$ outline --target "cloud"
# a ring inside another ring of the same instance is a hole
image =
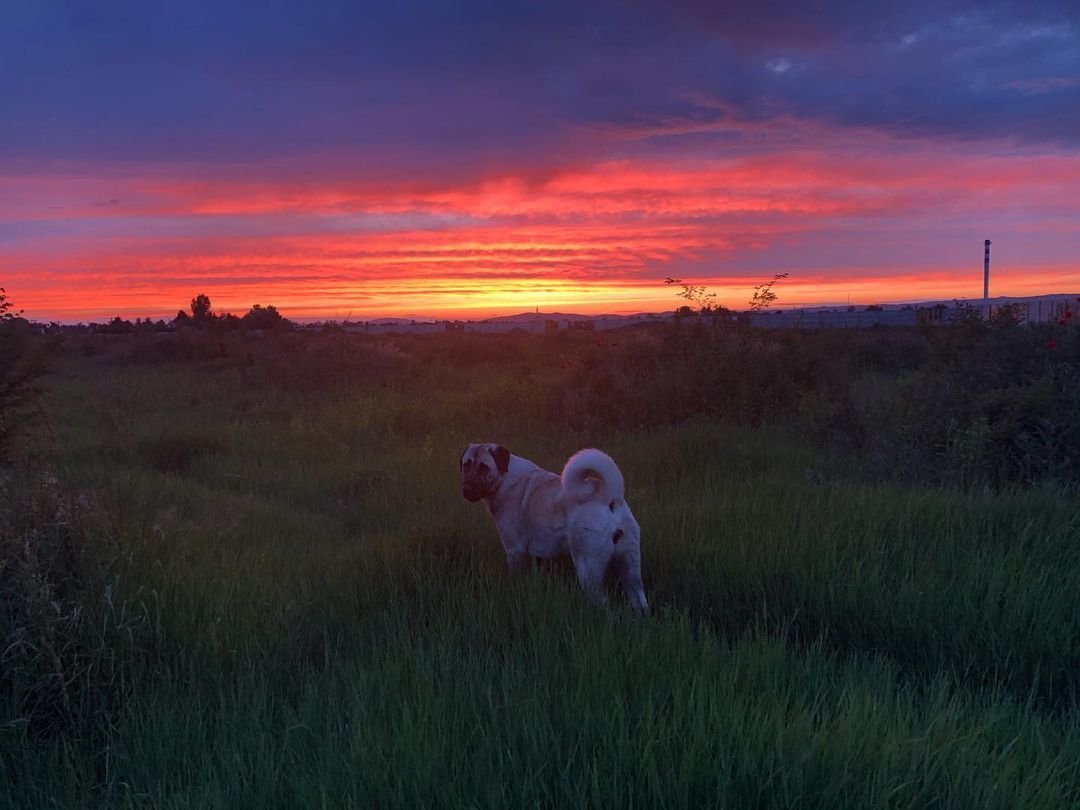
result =
[[[735,121],[767,123],[780,117],[847,127],[872,127],[907,136],[1078,144],[1080,105],[1072,77],[1080,74],[1080,10],[1068,3],[914,3],[887,10],[860,1],[798,6],[768,2],[572,3],[434,2],[357,6],[346,1],[264,4],[192,2],[16,4],[0,33],[1,163],[26,165],[67,161],[245,163],[252,160],[322,160],[347,156],[354,170],[397,176],[420,172],[482,172],[486,166],[597,158],[616,146],[596,133],[663,128],[679,121],[701,127]]]

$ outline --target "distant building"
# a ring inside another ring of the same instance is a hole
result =
[[[814,310],[776,310],[751,314],[751,324],[756,327],[810,329],[835,328],[863,328],[875,326],[914,326],[917,321],[917,313],[913,310],[891,310],[877,309],[851,312],[846,309],[839,310],[818,309]]]
[[[923,307],[916,309],[916,323],[919,325],[933,326],[942,325],[948,322],[948,308],[943,304],[939,304],[929,307]]]

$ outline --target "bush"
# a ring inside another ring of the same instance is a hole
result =
[[[240,320],[243,328],[251,330],[265,330],[286,329],[291,327],[291,323],[283,317],[273,305],[264,307],[256,303]]]
[[[53,341],[37,335],[33,326],[14,312],[4,290],[0,287],[0,463],[7,461],[12,437],[17,429],[26,419],[28,408],[35,400],[39,391],[36,381],[47,372]]]
[[[19,730],[32,737],[61,735],[87,738],[107,731],[110,718],[145,667],[159,637],[146,606],[121,596],[118,576],[121,558],[118,549],[107,540],[94,502],[86,496],[73,496],[62,491],[56,477],[46,472],[8,471],[0,473],[0,727]]]
[[[1022,324],[1014,312],[1004,311],[988,321],[961,316],[949,328],[927,331],[928,354],[910,369],[889,375],[858,375],[843,400],[847,407],[838,434],[861,451],[859,460],[879,474],[910,480],[1000,485],[1013,483],[1028,484],[1039,481],[1080,482],[1080,414],[1075,392],[1080,389],[1080,337],[1074,329]],[[828,412],[835,403],[817,403],[818,412]]]
[[[569,360],[563,381],[548,390],[548,415],[574,428],[600,435],[612,429],[654,428],[701,415],[741,425],[794,424],[806,430],[822,446],[874,475],[907,480],[998,485],[1046,480],[1080,483],[1080,330],[1064,317],[1057,327],[1022,324],[1014,312],[1006,309],[987,322],[961,313],[951,326],[923,331],[882,329],[803,332],[791,330],[716,329],[700,322],[676,322],[653,333],[599,337]]]
[[[846,373],[843,366],[832,366],[828,355],[816,350],[818,338],[787,333],[777,334],[763,331],[719,329],[700,323],[667,326],[658,333],[599,339],[573,359],[565,383],[550,390],[549,413],[580,429],[627,428],[649,428],[675,423],[697,415],[712,416],[729,422],[757,425],[791,418],[798,408],[802,391],[833,386],[835,377]]]
[[[171,431],[138,442],[138,456],[145,466],[164,473],[179,474],[186,473],[197,460],[221,452],[224,448],[223,443],[215,436],[202,432],[186,433]]]

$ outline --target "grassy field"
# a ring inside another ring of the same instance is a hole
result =
[[[1009,489],[900,486],[829,473],[815,448],[789,426],[739,427],[699,416],[670,426],[596,431],[552,418],[549,395],[574,344],[520,336],[439,348],[440,362],[424,362],[436,337],[340,344],[345,379],[324,380],[305,374],[315,355],[290,354],[287,366],[241,349],[218,361],[160,362],[116,346],[66,355],[47,382],[45,415],[20,446],[24,460],[6,473],[8,571],[22,571],[21,630],[7,633],[0,721],[0,805],[7,807],[861,807],[1052,808],[1080,806],[1080,513],[1075,495],[1055,485]],[[458,493],[457,459],[466,442],[490,439],[555,470],[578,447],[599,444],[620,463],[642,531],[645,584],[654,615],[636,619],[616,589],[606,610],[585,603],[567,565],[509,580],[491,518]]]

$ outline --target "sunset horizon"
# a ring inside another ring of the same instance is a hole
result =
[[[463,305],[458,307],[390,308],[383,310],[344,310],[334,306],[301,308],[262,299],[244,303],[237,299],[210,296],[213,314],[242,316],[252,308],[272,306],[286,319],[299,323],[343,323],[373,320],[459,321],[477,321],[537,313],[542,316],[555,314],[585,317],[612,316],[620,317],[669,315],[685,304],[672,289],[665,289],[666,295],[650,297],[613,299],[599,298],[594,302],[576,299],[554,300],[533,304],[520,303]],[[777,286],[779,298],[770,308],[778,311],[823,308],[850,308],[918,306],[952,301],[958,304],[978,304],[982,299],[981,294],[957,295],[943,292],[939,295],[867,298],[853,296],[840,299],[791,297],[798,285]],[[190,302],[200,291],[169,305],[152,309],[103,307],[85,312],[42,313],[26,309],[9,291],[9,297],[17,306],[20,315],[33,322],[72,325],[100,323],[117,318],[130,321],[143,320],[172,322],[180,311],[190,314]],[[1080,294],[1080,281],[1074,287],[1012,293],[1008,292],[992,293],[989,299],[1063,298],[1071,299]],[[750,311],[749,301],[728,303],[718,297],[716,305],[734,312]],[[1024,289],[1021,278],[1013,289]],[[709,287],[708,291],[719,292],[721,288]]]
[[[531,285],[504,302],[497,294],[478,290],[459,303],[435,303],[437,295],[387,293],[386,304],[349,307],[336,301],[322,302],[263,294],[265,289],[243,286],[238,294],[229,285],[181,287],[137,295],[132,303],[117,306],[111,299],[96,307],[65,308],[53,303],[59,299],[43,293],[44,306],[26,306],[17,286],[6,287],[8,296],[28,320],[68,324],[91,323],[119,318],[173,321],[179,311],[190,312],[190,304],[197,294],[209,296],[214,313],[242,315],[254,306],[274,306],[283,316],[298,322],[339,322],[383,319],[478,320],[511,316],[530,312],[570,314],[584,316],[658,314],[670,313],[688,302],[677,296],[681,287],[667,285],[662,278],[652,285],[623,285],[610,289],[582,285],[553,290],[547,286]],[[790,276],[776,283],[777,298],[771,308],[780,310],[823,307],[852,307],[916,305],[943,301],[974,302],[982,301],[981,269],[962,280],[960,273],[924,274],[914,277],[894,277],[883,283],[871,279],[846,282],[834,281],[825,276]],[[1080,273],[1053,270],[1045,273],[994,272],[990,298],[1027,298],[1045,296],[1073,296],[1080,292]],[[754,287],[772,278],[758,277],[714,283],[712,278],[678,279],[687,284],[702,284],[708,293],[715,294],[714,304],[736,312],[749,310]],[[151,298],[155,303],[138,303]]]

